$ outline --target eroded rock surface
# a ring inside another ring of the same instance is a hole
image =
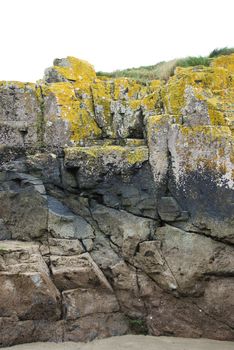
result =
[[[54,66],[46,71],[44,80],[37,84],[0,81],[0,346],[35,341],[88,341],[95,338],[134,333],[234,340],[234,149],[233,144],[234,54],[213,60],[211,67],[178,68],[168,82],[152,81],[146,84],[124,78],[112,79],[98,77],[90,64],[72,57],[54,60]]]

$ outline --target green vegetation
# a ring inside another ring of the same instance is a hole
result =
[[[138,81],[145,82],[149,80],[156,80],[158,79],[163,80],[167,80],[174,72],[175,67],[176,69],[177,63],[177,59],[166,62],[165,61],[149,66],[143,66],[136,68],[131,68],[123,70],[117,70],[113,72],[109,73],[103,72],[97,72],[97,76],[103,76],[115,78],[121,77],[125,77],[134,79]]]
[[[134,319],[128,318],[130,327],[133,334],[140,334],[147,335],[148,333],[148,328],[146,323],[145,320],[141,319]]]
[[[212,58],[217,57],[223,55],[229,55],[233,53],[234,53],[234,48],[231,48],[226,47],[219,49],[217,48],[212,51],[209,55],[209,58]]]
[[[203,65],[204,66],[209,66],[210,64],[210,59],[207,57],[199,56],[197,57],[188,57],[181,59],[177,60],[177,66],[182,67],[187,67]]]
[[[134,79],[141,82],[147,82],[147,81],[160,79],[161,80],[168,80],[174,73],[176,67],[188,67],[201,65],[204,66],[209,66],[213,58],[222,55],[228,55],[234,53],[234,48],[226,48],[217,49],[213,50],[208,56],[186,57],[184,58],[171,60],[166,62],[166,61],[161,62],[154,65],[148,66],[143,66],[136,68],[130,68],[122,70],[117,70],[113,72],[109,73],[105,72],[97,72],[97,76],[103,77],[103,76],[111,78],[125,77]]]

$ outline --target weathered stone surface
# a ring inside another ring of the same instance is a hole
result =
[[[41,272],[28,272],[16,274],[5,272],[1,272],[0,275],[1,290],[0,313],[0,317],[7,317],[16,316],[21,320],[56,320],[60,319],[61,312],[60,303],[60,296],[56,288],[46,274]]]
[[[48,268],[40,254],[38,244],[9,241],[3,241],[0,246],[0,280],[1,286],[0,309],[0,317],[15,317],[21,320],[58,320],[61,314],[60,299],[60,294],[49,277],[49,272]]]
[[[54,66],[45,73],[45,80],[35,84],[0,81],[0,346],[36,341],[87,341],[97,338],[123,334],[130,332],[157,335],[166,335],[234,340],[234,300],[233,296],[234,262],[234,220],[233,85],[234,55],[213,59],[210,67],[177,68],[174,75],[166,82],[152,81],[145,84],[125,78],[110,79],[106,77],[97,77],[93,67],[86,62],[70,57],[55,60]]]
[[[164,194],[167,188],[168,180],[168,175],[170,155],[168,151],[168,133],[169,127],[172,121],[172,118],[166,115],[161,115],[157,116],[152,116],[148,118],[147,125],[147,133],[149,152],[149,162],[151,166],[156,188],[158,193],[162,195]]]
[[[139,244],[139,249],[134,259],[134,264],[141,269],[157,283],[161,287],[165,290],[173,291],[178,289],[178,283],[169,266],[165,257],[161,251],[160,246],[162,242],[154,241],[146,241]]]
[[[40,180],[33,182],[34,180],[20,174],[6,174],[6,181],[0,184],[0,218],[2,219],[5,226],[10,233],[13,239],[28,240],[42,236],[47,228],[47,202],[46,197],[42,195],[45,190]]]
[[[155,235],[160,251],[177,283],[178,289],[183,293],[202,294],[203,290],[202,283],[206,276],[214,276],[223,275],[225,276],[232,275],[234,270],[234,248],[213,240],[211,238],[196,234],[197,233],[186,232],[174,227],[166,225],[166,226],[158,228]]]
[[[94,288],[90,289],[79,288],[62,292],[63,299],[63,303],[65,311],[65,318],[68,320],[74,320],[85,316],[102,313],[106,314],[119,311],[119,307],[118,302],[113,292],[112,293],[108,290],[102,288],[98,289]]]
[[[184,108],[182,110],[182,116],[183,114],[182,121],[183,125],[189,126],[206,125],[210,125],[210,120],[207,106],[205,102],[198,99],[194,94],[193,88],[189,85],[185,90],[185,98],[186,104]]]
[[[64,327],[63,321],[53,321],[37,320],[29,321],[31,320],[24,321],[20,321],[14,318],[3,317],[5,318],[0,318],[0,346],[2,347],[14,345],[24,343],[30,343],[39,341],[58,342],[63,341]]]
[[[233,298],[234,278],[221,278],[213,277],[212,279],[208,280],[204,295],[201,299],[198,299],[196,303],[199,308],[205,313],[209,315],[213,318],[220,321],[225,325],[225,324],[232,329],[234,324],[234,305]],[[218,300],[223,300],[223,303],[219,303]]]
[[[1,241],[0,246],[0,271],[17,275],[17,274],[21,273],[34,272],[42,272],[49,275],[49,270],[40,253],[39,248],[39,244],[31,242],[25,242],[15,241],[9,240],[11,241]]]
[[[35,84],[15,82],[6,82],[2,81],[0,84],[0,144],[11,146],[33,146],[40,141],[40,132],[39,128],[41,121],[41,115],[40,104],[37,95],[38,93]]]
[[[233,226],[232,226],[234,215],[233,201],[234,197],[233,176],[233,165],[232,161],[233,151],[233,139],[231,131],[228,126],[198,126],[191,128],[175,124],[170,128],[169,135],[169,149],[171,156],[171,176],[169,179],[169,185],[170,191],[175,199],[182,205],[183,209],[188,211],[190,215],[190,222],[196,227],[200,227],[202,231],[210,232],[209,235],[232,242],[233,242]]]
[[[6,227],[3,220],[1,218],[0,221],[0,240],[10,239],[11,237],[11,235],[9,231]]]
[[[112,272],[113,276],[113,283],[114,287],[120,307],[121,311],[126,315],[132,319],[140,319],[144,317],[146,313],[144,301],[141,297],[139,288],[137,270],[136,268],[128,264],[123,261],[118,262],[118,263],[111,267]]]
[[[72,213],[69,209],[56,199],[52,197],[48,197],[48,205],[49,209],[48,220],[48,229],[53,238],[66,238],[85,239],[94,237],[94,233],[92,227],[81,217]]]
[[[86,147],[74,147],[65,149],[65,166],[68,168],[77,168],[77,181],[79,188],[85,189],[89,189],[94,187],[101,182],[104,178],[107,180],[111,178],[115,174],[126,174],[126,176],[130,173],[132,169],[139,167],[148,160],[148,148],[143,146],[139,147],[127,147],[117,146],[106,146],[100,147],[96,146]]]
[[[47,153],[37,152],[34,154],[28,154],[26,158],[26,168],[28,172],[38,178],[42,179],[42,181],[46,184],[51,183],[62,186],[61,185],[60,162],[60,160],[57,153]]]
[[[201,337],[225,340],[224,339],[234,340],[233,330],[226,322],[214,317],[214,314],[210,313],[211,309],[216,310],[219,303],[219,297],[222,301],[219,305],[223,305],[223,293],[215,292],[217,298],[209,311],[207,310],[203,310],[199,305],[200,301],[202,304],[203,297],[199,298],[179,298],[163,291],[164,290],[159,288],[146,276],[139,273],[138,279],[141,296],[145,298],[144,300],[148,313],[145,320],[149,330],[149,334],[158,336],[162,335],[177,336],[183,336],[184,332],[190,337],[194,338]],[[231,311],[233,306],[228,300],[227,304]]]
[[[61,239],[49,238],[48,240],[49,250],[50,254],[55,255],[75,255],[80,254],[84,252],[84,248],[81,243],[78,239]]]
[[[70,321],[66,323],[65,334],[64,341],[83,341],[85,342],[93,340],[97,338],[104,338],[113,336],[126,334],[129,330],[129,326],[127,321],[125,317],[120,313],[115,313],[111,314],[98,314],[94,316],[90,315],[79,319],[75,321]]]
[[[172,197],[161,197],[159,202],[158,205],[158,210],[160,217],[163,221],[175,221],[180,215],[181,211],[179,206],[175,199]]]
[[[105,234],[99,230],[96,230],[96,235],[92,252],[89,254],[91,255],[93,259],[103,271],[109,271],[110,268],[117,263],[121,261],[122,261],[122,259],[115,247],[113,245]]]
[[[51,270],[53,275],[53,279],[55,284],[59,290],[63,290],[74,289],[81,287],[85,288],[102,286],[103,288],[112,289],[109,283],[102,272],[98,267],[91,257],[88,253],[85,253],[80,255],[66,257],[64,256],[51,256]]]
[[[112,243],[118,247],[122,252],[123,257],[131,259],[132,256],[134,256],[139,243],[150,238],[153,233],[153,231],[155,224],[153,220],[138,217],[134,217],[133,215],[126,212],[108,208],[104,206],[98,205],[92,209],[92,214],[94,219],[96,220],[101,231],[105,233],[105,235],[109,236]]]
[[[233,330],[227,325],[215,319],[204,312],[191,301],[182,300],[177,298],[174,298],[169,295],[164,294],[157,306],[152,307],[147,318],[147,322],[149,329],[149,333],[153,335],[160,335],[183,336],[184,332],[186,332],[187,336],[193,338],[200,337],[224,340],[233,340]],[[161,293],[157,296],[160,298]]]
[[[48,71],[47,69],[45,72],[45,80],[50,83],[54,82],[65,81],[70,81],[83,80],[83,79],[87,80],[91,80],[95,78],[96,78],[96,74],[92,65],[87,62],[88,61],[81,60],[71,56],[69,56],[66,58],[58,59],[58,58],[54,60],[53,64],[54,64],[53,68]],[[54,78],[52,72],[57,72],[57,77],[60,76],[63,78],[60,80]]]

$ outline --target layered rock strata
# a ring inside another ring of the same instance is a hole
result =
[[[168,82],[152,81],[146,84],[124,78],[113,79],[97,77],[92,65],[72,57],[54,60],[54,66],[46,70],[44,79],[36,84],[15,82],[0,82],[0,323],[0,346],[35,341],[88,341],[95,338],[134,333],[234,340],[234,149],[233,145],[234,119],[234,55],[216,58],[209,67],[178,68]]]

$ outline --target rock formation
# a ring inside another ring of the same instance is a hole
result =
[[[95,338],[134,333],[234,340],[234,122],[233,104],[234,96],[234,55],[215,58],[210,67],[177,68],[175,74],[168,82],[154,81],[144,84],[130,79],[98,77],[90,64],[72,57],[54,60],[54,66],[46,70],[44,79],[36,84],[0,81],[0,325],[0,346],[35,341],[88,341]]]

